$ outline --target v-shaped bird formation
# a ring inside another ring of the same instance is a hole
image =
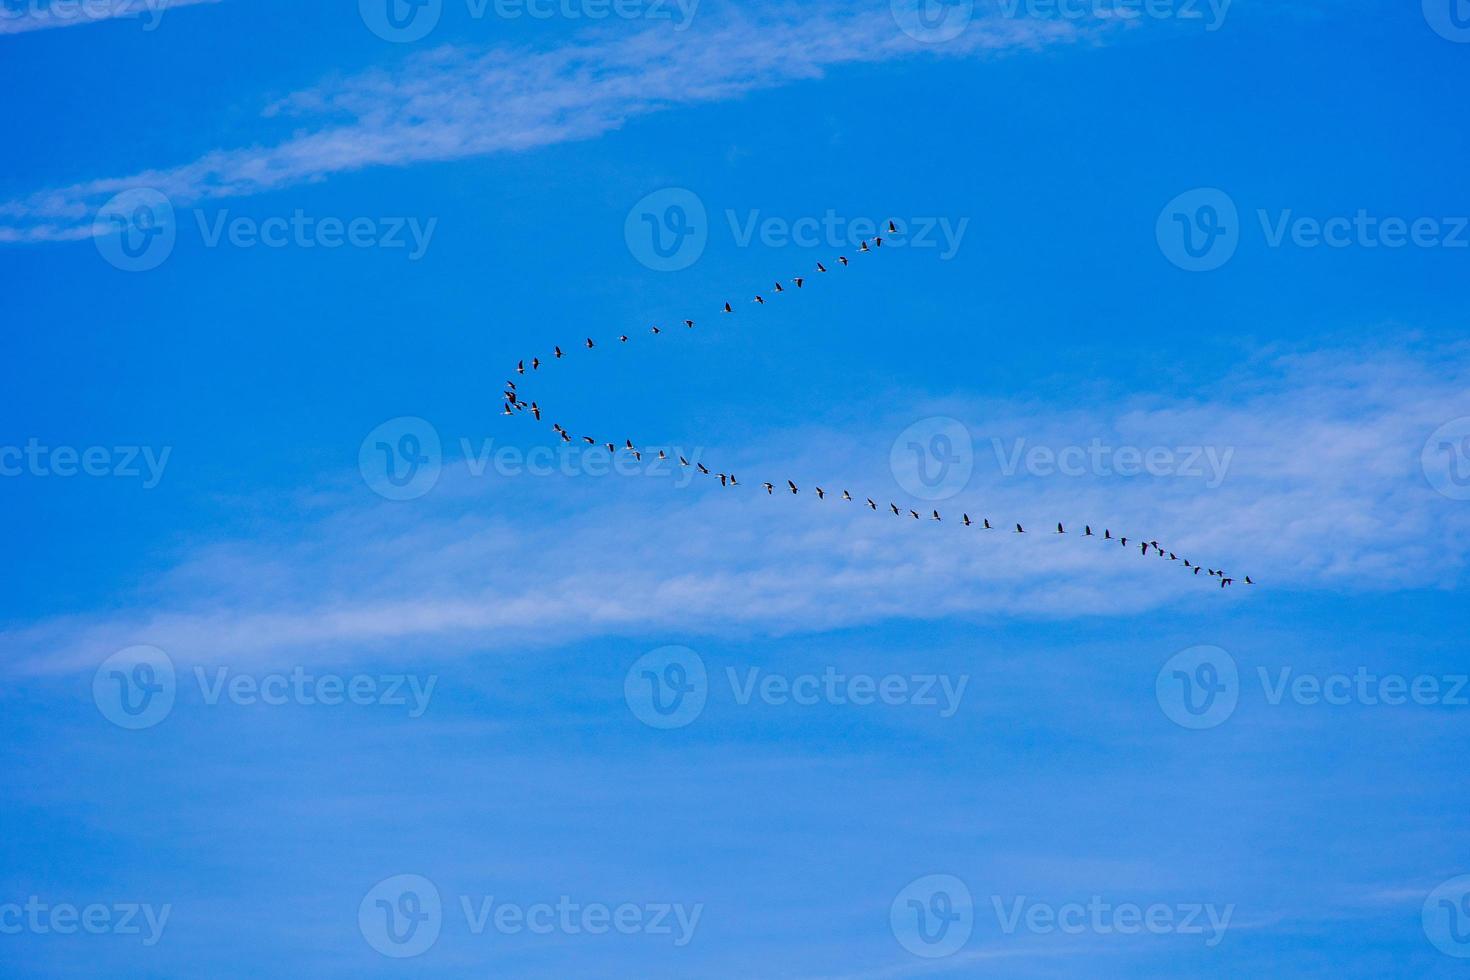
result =
[[[1120,534],[1105,527],[1099,535],[1090,524],[1083,524],[1080,532],[1060,521],[1048,533],[1058,535],[1074,534],[1081,539],[1094,538],[1101,542],[1115,543],[1122,548],[1137,547],[1140,555],[1177,563],[1186,573],[1196,576],[1206,575],[1223,589],[1236,583],[1236,578],[1222,569],[1208,568],[1165,548],[1156,540]],[[854,495],[844,488],[838,494],[812,483],[811,491],[819,501],[831,500],[857,504],[876,514],[888,513],[900,520],[943,522],[947,519],[938,509],[931,509],[927,518],[912,508],[902,508],[890,501],[884,509],[873,496]],[[610,453],[627,453],[641,461],[643,453],[630,438],[619,443],[587,435],[577,436],[559,423],[551,422],[550,427],[565,444],[580,441],[591,446],[604,445]],[[536,401],[523,399],[515,379],[505,381],[503,416],[529,415],[539,422],[545,421],[545,409]],[[762,308],[778,296],[806,289],[811,275],[775,282],[770,290],[755,293],[748,304]],[[678,456],[677,463],[683,467],[691,467],[726,489],[745,486],[734,473],[714,472],[701,463]],[[804,490],[791,479],[761,481],[754,485],[769,495],[800,495]],[[958,518],[948,518],[957,527],[985,532],[999,529],[988,517],[962,512]],[[516,363],[516,376],[537,372],[551,363],[534,356]],[[839,255],[833,267],[820,261],[815,264],[815,277],[828,276],[833,268],[848,269],[853,261],[847,255]],[[884,241],[881,236],[860,242],[855,254],[868,255],[880,251]],[[579,345],[568,345],[573,350],[599,351],[601,345],[589,336]],[[736,315],[737,305],[727,300],[718,310],[719,316]],[[552,346],[551,361],[562,361],[569,353],[559,345]],[[1010,522],[1014,534],[1033,533],[1020,523]],[[632,343],[628,334],[619,334],[613,342],[620,346]],[[648,335],[659,338],[666,329],[652,324]],[[685,331],[697,328],[694,318],[680,321]],[[1255,585],[1250,575],[1240,579],[1246,585]],[[888,233],[898,232],[893,222],[888,222]],[[668,459],[663,450],[658,450],[658,459]]]

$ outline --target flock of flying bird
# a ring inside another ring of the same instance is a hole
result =
[[[1235,584],[1235,578],[1220,569],[1206,568],[1165,549],[1157,540],[1142,540],[1114,534],[1107,527],[1099,537],[1090,525],[1084,525],[1080,537],[1096,537],[1104,541],[1115,541],[1126,549],[1132,540],[1145,558],[1151,554],[1170,562],[1182,562],[1182,567],[1193,575],[1207,574],[1223,588]],[[514,379],[505,382],[503,415],[529,414],[538,422],[543,420],[543,408],[535,401],[526,401],[520,395]],[[683,467],[695,467],[700,474],[716,478],[722,487],[743,486],[733,473],[715,473],[699,462],[692,463],[683,456],[677,456],[678,462]],[[770,495],[780,492],[798,496],[801,491],[796,483],[788,479],[783,487],[769,481],[759,484]],[[978,527],[985,531],[996,530],[988,518],[972,519],[968,513],[962,513],[957,523],[964,527]],[[629,438],[620,448],[613,442],[602,443],[610,453],[626,452],[641,461],[642,453]],[[539,371],[544,363],[539,356],[518,362],[515,369],[518,376]],[[889,502],[886,508],[896,517],[924,520],[918,511]],[[832,495],[850,503],[857,499],[847,489],[836,495],[819,486],[813,486],[814,495],[821,501]],[[855,251],[859,254],[868,254],[883,246],[883,237],[874,237],[871,247],[864,239]],[[565,444],[577,441],[567,429],[557,422],[550,425]],[[804,289],[809,277],[797,276],[789,281],[796,290]],[[864,504],[875,513],[881,511],[880,505],[872,497],[863,497]],[[568,356],[561,346],[553,346],[552,360],[560,360]],[[778,280],[769,293],[774,296],[789,290]],[[733,315],[737,310],[727,301],[720,310],[720,315]],[[817,261],[815,268],[817,275],[828,274],[829,266]],[[756,294],[751,303],[763,306],[768,302],[765,294]],[[589,336],[582,345],[586,350],[597,349],[597,343]],[[599,439],[583,435],[580,440],[590,446],[599,445]],[[928,519],[932,522],[944,521],[938,509],[933,509]],[[844,255],[838,255],[837,266],[848,267],[851,259]],[[1069,533],[1063,522],[1058,522],[1054,534],[1061,535]],[[1014,534],[1024,534],[1029,532],[1019,523],[1014,523]],[[686,330],[697,326],[692,318],[681,321]],[[650,335],[657,336],[665,331],[655,324],[650,330]],[[618,344],[627,344],[631,338],[624,333],[617,338]],[[898,231],[890,221],[887,227],[890,235]],[[663,450],[658,450],[657,459],[669,459]],[[1241,580],[1247,585],[1255,584],[1248,575]]]

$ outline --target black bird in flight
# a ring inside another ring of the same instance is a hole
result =
[[[558,345],[554,349],[554,356],[558,359],[564,358],[564,353]]]
[[[787,482],[791,493],[795,496],[799,492],[797,487],[792,481],[788,480]]]
[[[773,484],[769,482],[766,482],[762,484],[767,491],[769,495],[773,494],[774,487]]]

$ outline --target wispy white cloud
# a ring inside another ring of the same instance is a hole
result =
[[[213,150],[188,163],[45,190],[0,204],[0,242],[56,241],[89,237],[92,215],[113,194],[138,186],[156,189],[180,206],[204,199],[264,192],[371,166],[396,166],[523,150],[598,136],[640,116],[670,108],[731,99],[748,92],[815,78],[841,65],[927,55],[954,57],[1032,49],[1087,37],[1096,24],[992,16],[978,17],[956,38],[937,44],[920,42],[902,31],[887,4],[832,9],[808,5],[698,19],[694,28],[679,33],[662,25],[627,33],[603,33],[547,51],[509,48],[476,49],[447,46],[413,55],[393,69],[366,71],[279,99],[264,109],[268,118],[289,118],[301,128],[279,143]]]
[[[167,9],[217,2],[221,0],[48,0],[31,0],[25,4],[6,1],[0,4],[0,36],[87,25],[115,19],[138,19],[145,31],[157,30]]]
[[[1470,354],[1463,350],[1404,353],[1354,351],[1266,359],[1213,386],[1193,403],[1165,407],[1128,398],[1091,406],[1087,414],[1014,404],[931,404],[866,430],[812,428],[731,456],[709,450],[743,477],[739,491],[649,478],[473,477],[462,464],[450,467],[434,492],[414,502],[375,505],[360,484],[336,497],[320,495],[298,523],[250,541],[203,542],[123,614],[69,616],[14,627],[0,636],[12,661],[40,671],[92,664],[124,645],[152,642],[180,658],[231,662],[309,657],[326,660],[429,643],[442,652],[514,648],[612,634],[778,635],[913,617],[1062,617],[1130,615],[1165,607],[1271,601],[1271,593],[1294,589],[1363,591],[1449,587],[1463,574],[1466,551],[1444,545],[1470,532],[1470,503],[1437,494],[1422,470],[1421,451],[1429,434],[1447,420],[1470,415]],[[766,496],[756,483],[788,474],[926,509],[902,495],[888,469],[887,447],[910,420],[933,411],[965,420],[977,439],[977,473],[963,493],[941,503],[946,522],[900,520],[836,498]],[[1234,450],[1229,470],[1217,487],[1191,477],[1007,476],[985,459],[990,433],[1044,445],[1216,446]],[[1083,522],[1154,538],[1196,560],[1256,576],[1261,588],[1223,591],[1172,563],[1074,534]],[[1026,537],[957,526],[960,511],[1034,528]],[[1066,538],[1044,532],[1059,519],[1075,531]]]

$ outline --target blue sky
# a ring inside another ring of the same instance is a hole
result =
[[[1470,859],[1464,814],[1466,535],[1470,530],[1470,347],[1464,342],[1470,117],[1459,91],[1470,55],[1470,9],[1450,3],[894,3],[470,3],[306,5],[260,0],[4,5],[0,75],[10,93],[0,200],[6,331],[0,471],[9,560],[1,564],[0,973],[18,976],[1106,976],[1461,976],[1470,953]],[[518,383],[570,430],[650,450],[619,476],[603,452],[562,451],[548,427],[500,415],[504,379],[559,343],[570,356]],[[1172,563],[1078,535],[1083,523],[1147,538],[1259,584],[1222,590]],[[650,460],[660,446],[742,478],[729,490]],[[959,527],[960,513],[1030,528],[1027,537]],[[891,219],[904,229],[866,257],[854,244]],[[758,483],[790,477],[804,492],[767,497]],[[889,501],[945,521],[894,520]],[[860,498],[815,500],[814,484]]]

